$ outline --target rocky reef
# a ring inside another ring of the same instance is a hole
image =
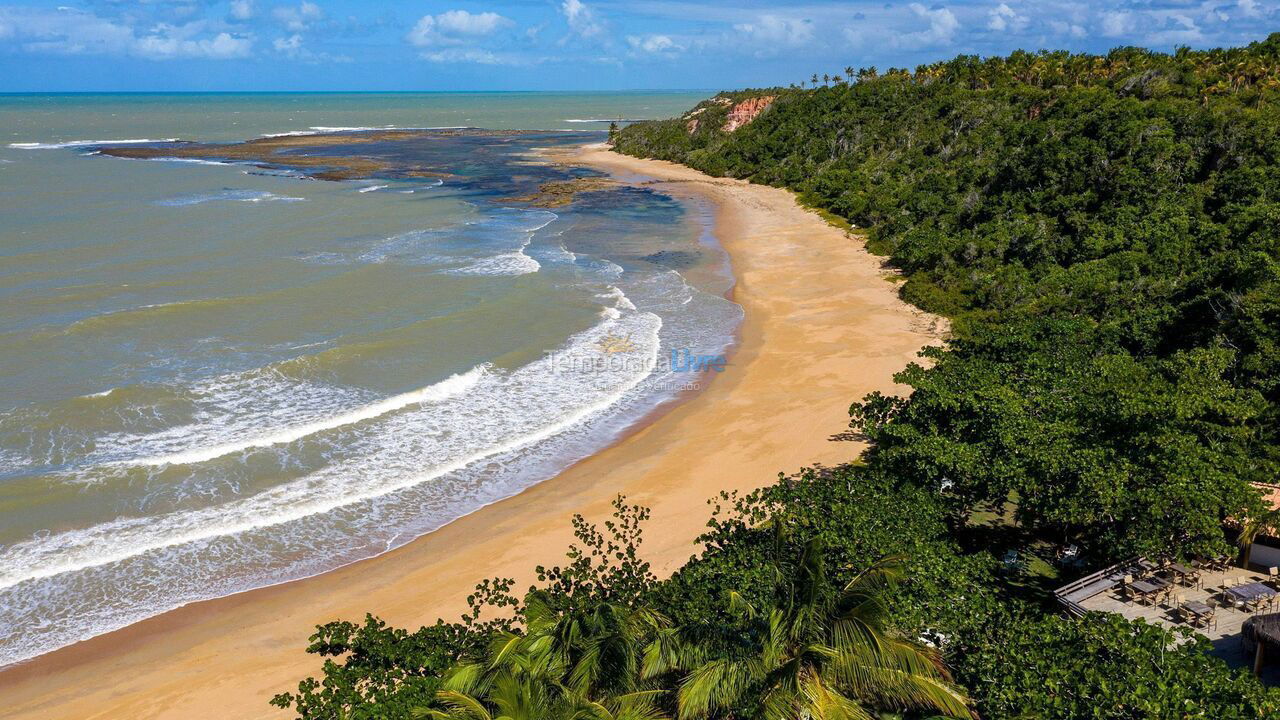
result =
[[[561,207],[570,204],[579,193],[605,190],[618,186],[616,181],[603,177],[584,177],[561,181],[555,181],[544,183],[539,187],[537,192],[527,195],[507,198],[511,201],[526,203],[534,207],[549,208]]]
[[[97,150],[100,154],[123,158],[144,159],[176,158],[249,163],[262,168],[294,168],[318,180],[346,180],[371,177],[418,178],[448,177],[449,173],[419,165],[406,165],[382,156],[373,148],[363,153],[359,147],[383,142],[447,136],[500,136],[521,134],[517,131],[498,131],[467,128],[441,130],[390,130],[271,136],[258,138],[238,143],[204,143],[182,142],[151,145],[103,146]]]

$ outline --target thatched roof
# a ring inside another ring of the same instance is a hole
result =
[[[1242,632],[1246,638],[1264,644],[1270,649],[1280,649],[1280,613],[1269,613],[1271,614],[1256,615],[1246,620],[1242,626]]]

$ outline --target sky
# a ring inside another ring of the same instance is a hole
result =
[[[1100,52],[1125,44],[1167,50],[1183,45],[1199,48],[1245,44],[1280,29],[1280,0],[962,0],[931,2],[749,0],[677,2],[669,0],[446,0],[95,0],[21,1],[13,5],[0,0],[0,92],[88,91],[307,91],[720,89],[797,83],[815,73],[841,73],[846,66],[908,67],[961,54],[988,55],[1045,48]]]

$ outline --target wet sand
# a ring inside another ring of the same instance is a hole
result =
[[[487,507],[392,552],[317,577],[194,604],[0,671],[0,706],[10,719],[160,718],[193,719],[285,718],[291,715],[267,705],[267,699],[320,669],[321,660],[302,651],[315,624],[335,619],[359,620],[369,611],[396,625],[414,627],[465,611],[465,597],[479,579],[512,576],[520,589],[532,583],[534,566],[559,562],[572,537],[569,520],[577,512],[596,522],[608,518],[610,500],[619,493],[653,509],[643,550],[660,575],[668,574],[688,559],[711,511],[705,501],[723,489],[754,489],[809,464],[831,465],[857,458],[862,445],[829,439],[846,429],[848,404],[873,390],[894,391],[891,376],[914,358],[921,346],[938,342],[946,325],[900,301],[878,258],[866,253],[861,242],[798,206],[788,191],[706,176],[678,165],[622,157],[596,145],[574,151],[573,161],[681,198],[700,198],[716,207],[716,237],[730,255],[737,282],[733,297],[746,310],[738,344],[724,373],[714,374],[705,389],[603,451],[519,495]]]

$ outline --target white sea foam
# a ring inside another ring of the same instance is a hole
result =
[[[117,461],[121,465],[138,465],[159,466],[197,463],[252,449],[284,444],[324,431],[369,420],[415,404],[439,402],[466,392],[479,382],[488,366],[480,365],[465,373],[454,375],[441,382],[413,391],[401,394],[328,418],[287,428],[283,430],[226,444],[196,448],[167,455]]]
[[[636,310],[635,306],[620,288],[610,285],[608,292],[598,296],[602,299],[613,301],[615,307],[630,310]]]
[[[278,137],[305,136],[333,133],[373,132],[391,130],[443,130],[470,129],[467,126],[406,127],[391,125],[382,126],[312,126],[307,129],[265,134],[260,136],[265,138]]]
[[[444,182],[442,178],[437,178],[433,181],[428,183],[414,188],[396,191],[402,194],[414,194],[419,191],[435,188],[442,186]]]
[[[306,130],[299,130],[265,134],[261,136],[266,138],[277,137],[308,136],[326,133],[353,132],[367,132],[397,129],[395,126],[389,125],[384,126],[365,126],[343,127],[312,126]]]
[[[571,119],[564,119],[563,122],[572,123],[597,123],[620,122],[642,122],[646,120],[642,119],[609,118],[575,118]]]
[[[358,190],[359,193],[364,193],[373,192],[379,190],[385,189],[389,187],[389,185],[370,185],[372,186],[363,187]]]
[[[51,143],[29,142],[9,143],[8,147],[13,149],[36,150],[56,149],[91,146],[106,145],[137,144],[172,142],[178,142],[178,138],[169,138],[167,139],[136,139],[114,140],[79,140]]]
[[[464,267],[452,270],[452,274],[469,275],[510,276],[527,274],[537,272],[541,269],[541,264],[536,260],[528,255],[522,250],[482,258]]]
[[[207,507],[148,517],[124,517],[84,529],[67,531],[12,544],[0,550],[0,588],[127,560],[152,551],[278,526],[432,481],[485,460],[542,442],[611,407],[648,376],[656,364],[662,320],[650,312],[628,312],[572,337],[555,357],[544,358],[509,372],[487,371],[463,394],[386,416],[375,428],[343,441],[353,455],[306,476],[239,499]],[[602,373],[593,363],[599,358],[598,342],[609,336],[628,336],[636,346],[636,363]]]
[[[181,207],[219,201],[232,201],[256,203],[271,202],[306,202],[306,198],[287,196],[282,196],[266,191],[231,189],[226,189],[222,191],[211,193],[201,193],[186,195],[155,201],[156,205],[172,207]]]
[[[526,253],[535,233],[555,221],[560,216],[548,211],[523,211],[523,216],[534,217],[533,225],[522,228],[524,234],[517,249],[491,256],[481,258],[462,267],[451,270],[452,274],[469,275],[520,275],[538,272],[541,268],[541,264]]]
[[[135,158],[147,161],[160,162],[183,163],[205,165],[227,166],[232,165],[245,164],[240,162],[211,160],[194,158],[176,157],[151,157],[149,158]]]

